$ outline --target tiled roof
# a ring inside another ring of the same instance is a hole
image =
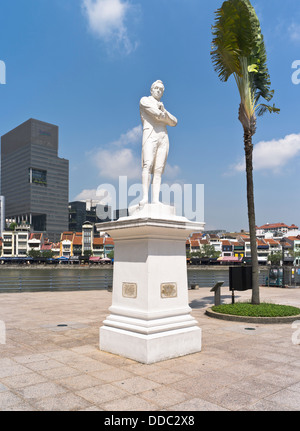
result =
[[[82,245],[82,236],[77,236],[75,235],[73,239],[73,245]]]
[[[68,240],[72,241],[74,236],[74,233],[72,232],[63,232],[61,238],[62,242],[64,240]]]
[[[104,243],[104,238],[102,237],[95,237],[93,240],[93,245],[103,245]]]
[[[114,245],[114,242],[112,238],[104,238],[105,240],[105,245]]]
[[[42,239],[42,235],[44,234],[41,233],[31,233],[29,237],[29,240],[35,239],[40,240]]]
[[[203,234],[201,233],[193,233],[191,237],[191,239],[196,239],[194,240],[202,238]]]
[[[259,227],[256,229],[275,229],[284,227],[290,229],[298,229],[298,227],[297,226],[293,224],[290,226],[289,226],[284,223],[269,223],[271,224],[266,224]]]
[[[269,238],[270,239],[265,239],[263,240],[271,245],[280,245],[279,241],[277,241],[273,239]]]
[[[226,240],[221,240],[222,245],[224,245],[228,246],[232,245],[230,241]]]

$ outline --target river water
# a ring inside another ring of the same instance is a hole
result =
[[[104,266],[78,266],[60,265],[55,267],[49,266],[38,267],[24,266],[11,267],[7,266],[0,268],[0,292],[34,290],[38,291],[43,290],[55,290],[104,289],[108,289],[112,287],[113,273],[113,269],[110,265]],[[187,271],[188,283],[189,287],[213,287],[216,282],[223,281],[225,286],[229,286],[229,267],[203,267],[188,267]],[[260,284],[264,284],[268,269],[263,267],[260,271]]]

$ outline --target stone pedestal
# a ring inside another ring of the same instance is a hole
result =
[[[130,216],[122,218],[114,222],[102,223],[97,226],[99,230],[109,232],[115,242],[112,303],[109,314],[100,330],[100,349],[148,364],[200,351],[201,347],[201,331],[195,319],[191,317],[191,310],[188,304],[187,270],[186,263],[186,239],[191,232],[203,230],[204,223],[189,222],[186,218],[176,216],[172,207],[159,204],[149,204],[141,208],[137,207],[129,211]]]

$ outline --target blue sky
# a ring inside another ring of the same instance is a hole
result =
[[[41,0],[2,1],[0,21],[0,59],[6,63],[6,85],[0,85],[0,135],[5,133],[31,117],[58,125],[60,129],[59,156],[70,160],[70,200],[92,196],[99,185],[106,183],[117,184],[118,175],[127,175],[130,183],[140,182],[141,127],[139,112],[139,101],[142,96],[149,95],[150,85],[157,79],[163,80],[166,88],[163,101],[167,109],[178,118],[177,128],[169,128],[170,150],[164,181],[170,183],[205,184],[205,220],[208,229],[225,229],[233,231],[248,228],[246,198],[246,183],[243,165],[243,131],[238,119],[239,96],[233,80],[222,84],[213,69],[210,56],[211,32],[215,11],[223,1],[175,0]],[[257,225],[275,222],[300,225],[300,203],[298,185],[300,166],[300,84],[296,85],[300,76],[291,64],[300,58],[300,0],[286,0],[284,9],[280,0],[255,0],[253,4],[260,19],[267,49],[269,70],[275,95],[273,101],[281,110],[279,115],[266,114],[258,119],[257,132],[253,139],[255,165],[254,178]]]

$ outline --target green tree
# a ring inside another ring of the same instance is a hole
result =
[[[41,256],[45,258],[53,258],[54,256],[54,254],[52,250],[45,250],[41,252]]]
[[[32,249],[27,253],[27,256],[34,258],[38,258],[41,257],[41,252],[40,250]]]
[[[217,258],[220,256],[220,252],[217,252],[214,247],[213,245],[208,244],[204,244],[201,250],[201,257],[212,258]]]
[[[107,254],[107,257],[110,259],[114,259],[114,250],[113,250],[111,251]]]
[[[8,228],[10,231],[15,231],[16,227],[18,226],[16,222],[12,222],[12,224],[11,222]]]
[[[280,252],[276,252],[268,255],[268,262],[269,260],[272,265],[279,265],[282,259],[282,252],[278,251]]]
[[[239,113],[238,117],[242,125],[244,133],[244,144],[246,167],[247,191],[247,200],[253,280],[252,291],[252,304],[260,304],[258,273],[259,269],[257,253],[253,177],[253,149],[252,138],[256,131],[257,116],[263,115],[266,111],[278,113],[279,109],[273,106],[259,102],[262,97],[267,103],[272,99],[274,91],[270,89],[271,84],[267,64],[267,59],[264,41],[259,21],[255,11],[249,0],[228,0],[223,2],[222,7],[215,12],[215,22],[212,28],[213,37],[211,55],[214,68],[221,81],[225,82],[233,75],[237,85],[240,97]]]

